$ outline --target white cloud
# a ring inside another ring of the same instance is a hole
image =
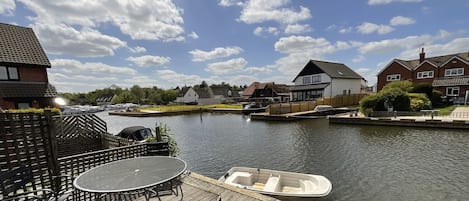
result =
[[[134,47],[136,48],[129,48],[131,52],[136,53],[145,53],[147,51],[146,48],[139,46]]]
[[[292,25],[288,25],[285,29],[285,33],[288,34],[299,34],[309,32],[313,31],[312,30],[312,28],[307,24],[290,24]]]
[[[182,84],[189,85],[201,84],[202,79],[200,76],[196,75],[189,75],[175,72],[175,71],[167,69],[163,70],[159,70],[156,72],[158,78],[164,80],[167,86],[165,87],[178,85],[181,86]]]
[[[100,57],[114,55],[115,50],[121,47],[125,47],[127,43],[115,37],[103,34],[95,30],[88,28],[82,28],[81,30],[77,30],[72,27],[67,26],[63,24],[53,24],[35,23],[33,28],[41,43],[48,53],[57,54],[68,54],[81,57]]]
[[[422,0],[368,0],[368,4],[371,5],[382,5],[391,3],[396,2],[415,2],[413,3],[424,1]]]
[[[265,34],[263,33],[268,33],[274,35],[278,35],[280,31],[279,32],[278,28],[274,27],[256,27],[255,31],[254,29],[254,34],[257,36],[262,36]]]
[[[110,23],[118,27],[122,33],[129,35],[132,39],[155,40],[164,40],[181,37],[184,32],[183,25],[182,11],[170,0],[148,1],[89,1],[85,0],[65,1],[58,3],[58,1],[38,0],[20,0],[24,5],[36,14],[35,20],[49,25],[62,23],[71,26],[96,27],[103,23]]]
[[[362,54],[368,54],[370,53],[377,54],[393,52],[405,49],[416,49],[423,44],[428,44],[432,42],[432,35],[421,35],[419,36],[410,36],[403,38],[393,39],[389,39],[378,41],[374,41],[366,43],[359,47],[358,51]]]
[[[396,16],[394,17],[390,20],[390,24],[391,26],[406,25],[414,24],[416,21],[414,19],[407,17],[400,16]]]
[[[169,63],[172,60],[168,57],[164,57],[148,55],[144,55],[146,56],[134,57],[128,57],[127,60],[132,62],[136,64],[141,67],[155,66],[162,65]]]
[[[215,74],[219,75],[224,74],[228,74],[237,73],[243,71],[245,66],[246,66],[247,62],[244,58],[234,58],[236,59],[231,59],[226,61],[213,63],[209,64],[205,70],[206,71]]]
[[[244,69],[245,72],[250,73],[256,73],[254,74],[263,73],[268,73],[272,72],[272,67],[248,67]]]
[[[360,25],[356,27],[358,31],[359,32],[363,34],[370,34],[376,32],[379,34],[386,34],[391,32],[395,29],[391,27],[386,25],[378,25],[373,23],[365,22]]]
[[[275,62],[274,67],[278,69],[282,74],[289,76],[293,76],[298,73],[305,64],[311,59],[321,59],[324,55],[333,53],[338,51],[347,49],[361,45],[361,43],[352,41],[350,42],[337,41],[334,45],[325,38],[315,38],[308,36],[291,36],[280,38],[274,45],[276,51],[278,52],[287,54],[288,55],[279,59]]]
[[[187,36],[193,39],[198,39],[199,38],[198,34],[193,31]]]
[[[189,52],[192,56],[192,61],[196,62],[200,62],[214,59],[219,58],[229,57],[230,56],[239,54],[244,50],[241,48],[236,46],[233,46],[229,47],[217,47],[210,51],[205,51],[197,49]]]
[[[348,27],[346,28],[341,28],[339,31],[339,33],[346,34],[344,33],[349,33],[353,31],[353,27]]]
[[[225,7],[227,7],[235,5],[242,5],[242,2],[239,0],[219,0],[219,5]]]
[[[292,24],[296,23],[300,21],[306,20],[311,18],[310,10],[306,7],[300,6],[299,10],[294,9],[285,7],[286,5],[290,3],[290,0],[251,0],[243,4],[243,9],[239,18],[239,20],[245,23],[249,24],[260,23],[264,22],[271,21],[277,22],[283,24]]]
[[[79,73],[88,72],[93,74],[97,74],[101,73],[102,74],[133,75],[138,73],[133,69],[126,67],[111,66],[103,63],[97,62],[89,62],[83,63],[79,61],[75,60],[67,59],[55,59],[50,61],[54,71],[62,71],[68,73]]]
[[[363,55],[359,55],[354,58],[352,60],[353,63],[359,63],[365,60],[366,59]]]
[[[15,10],[16,6],[14,0],[0,0],[0,15],[4,14],[7,15],[13,15],[13,11]]]

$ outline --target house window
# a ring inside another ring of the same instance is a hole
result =
[[[402,79],[401,78],[400,74],[390,74],[392,75],[387,75],[387,81],[394,81]]]
[[[453,68],[451,69],[446,69],[445,72],[445,76],[457,76],[464,75],[464,68]]]
[[[310,76],[306,76],[304,77],[303,78],[303,84],[310,84],[311,82],[311,77]]]
[[[313,75],[312,78],[312,83],[317,83],[321,82],[321,75]]]
[[[16,67],[12,67],[0,66],[0,80],[19,80],[18,71]]]
[[[459,89],[460,91],[459,87],[447,87],[446,90],[446,95],[449,96],[459,96]]]
[[[418,72],[417,75],[417,79],[433,78],[434,77],[433,73],[435,72],[433,71],[421,71],[423,72]]]

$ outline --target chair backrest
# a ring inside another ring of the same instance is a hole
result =
[[[16,191],[20,189],[26,190],[27,186],[28,183],[32,182],[33,178],[31,175],[31,170],[28,168],[24,166],[20,166],[11,170],[4,172],[0,174],[0,189],[2,193],[3,197],[7,197],[8,195],[12,195],[16,194]]]

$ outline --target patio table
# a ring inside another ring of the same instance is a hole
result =
[[[149,197],[149,189],[157,186],[166,182],[170,182],[185,172],[187,166],[185,161],[174,157],[158,156],[152,156],[148,157],[142,157],[126,159],[112,162],[90,169],[76,177],[72,184],[76,189],[87,192],[101,194],[118,193],[122,193],[145,190],[145,196],[148,201]],[[160,195],[157,193],[158,199]]]

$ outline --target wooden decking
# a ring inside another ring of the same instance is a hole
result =
[[[242,201],[246,200],[253,201],[278,201],[277,199],[273,198],[249,191],[221,183],[214,179],[206,177],[202,175],[196,173],[192,173],[183,179],[183,183],[182,188],[184,193],[183,200],[187,200],[216,201],[220,198],[223,201]],[[177,196],[173,195],[168,195],[164,196],[160,196],[162,201],[178,201],[181,199],[181,195]],[[151,201],[157,201],[157,198],[152,198]],[[140,198],[139,201],[145,200],[144,198]]]

